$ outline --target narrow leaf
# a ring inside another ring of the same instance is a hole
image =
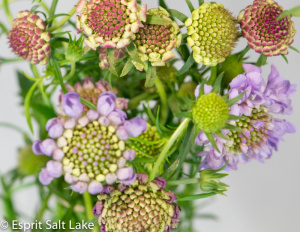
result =
[[[255,65],[260,67],[266,64],[267,62],[267,56],[264,56],[262,53],[256,63],[257,64]]]
[[[192,54],[191,54],[188,59],[180,70],[178,71],[177,76],[179,76],[187,72],[190,68],[195,62],[195,61]]]
[[[205,92],[204,88],[206,83],[206,79],[203,79],[200,85],[199,92],[199,96],[201,96],[205,94]]]
[[[54,57],[52,60],[51,58],[51,62],[55,72],[55,76],[59,82],[62,90],[64,92],[62,93],[66,93],[68,92],[66,87],[63,81],[62,73],[61,72],[58,62]]]
[[[176,113],[173,115],[179,118],[192,118],[192,113],[190,112],[179,112],[177,113]]]
[[[219,131],[215,133],[216,135],[223,139],[227,140],[230,139],[226,136],[220,131]]]
[[[206,133],[205,131],[205,134],[212,145],[216,151],[220,153],[220,151],[217,146],[214,136],[210,133]]]
[[[282,12],[277,18],[277,20],[280,20],[287,16],[291,16],[300,17],[300,6],[297,6],[289,10],[285,11]]]
[[[224,129],[228,129],[234,131],[240,132],[243,133],[243,130],[240,128],[235,126],[228,123],[227,123],[224,128]]]
[[[185,0],[191,12],[193,12],[194,11],[194,7],[190,0]]]
[[[173,164],[160,176],[167,180],[174,174],[177,169],[178,166],[180,162],[180,158],[179,157],[176,161],[175,159],[175,163],[174,161]]]
[[[167,18],[163,18],[155,15],[147,15],[147,19],[146,22],[147,24],[162,25],[168,25],[173,22],[171,20]]]
[[[288,64],[288,60],[286,56],[283,54],[280,55],[283,57],[287,64]]]
[[[219,75],[216,80],[213,87],[212,92],[216,93],[220,93],[222,80],[224,75],[224,72],[223,72],[220,74]]]
[[[296,48],[292,46],[289,46],[289,48],[297,52],[298,53],[300,53],[300,51]]]
[[[204,2],[204,0],[198,0],[199,4],[200,7]]]
[[[167,9],[167,10],[171,16],[176,18],[180,20],[181,22],[185,23],[185,22],[188,18],[187,16],[180,12],[174,9]]]
[[[147,88],[153,87],[155,83],[155,78],[157,78],[156,69],[157,68],[150,65],[148,68],[146,75],[146,79],[145,86]]]
[[[80,101],[84,104],[89,108],[97,111],[97,107],[91,102],[84,98],[80,97]]]
[[[236,97],[228,100],[226,102],[229,107],[230,107],[235,104],[241,99],[243,99],[241,98],[245,95],[246,91],[244,91],[244,92],[240,94]]]
[[[112,73],[113,75],[118,76],[118,74],[115,67],[115,49],[113,48],[107,48],[107,52],[109,65],[109,69]]]
[[[131,71],[134,66],[132,62],[132,58],[129,57],[129,58],[124,66],[123,70],[122,68],[122,72],[120,76],[121,77],[122,77],[126,75]]]
[[[190,201],[200,199],[206,198],[216,195],[216,193],[212,192],[210,193],[206,193],[194,195],[186,196],[179,196],[177,197],[177,201]]]
[[[132,42],[131,44],[129,44],[126,48],[129,55],[132,59],[135,62],[143,66],[144,66],[144,62],[140,60],[139,56],[137,52],[136,48]]]
[[[240,62],[248,52],[250,49],[251,48],[247,45],[245,49],[240,53],[238,57],[238,61]]]

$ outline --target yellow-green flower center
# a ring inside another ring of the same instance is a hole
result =
[[[196,123],[197,128],[206,132],[216,132],[223,128],[228,121],[229,113],[229,108],[224,99],[220,96],[214,93],[208,93],[210,94],[203,95],[198,98],[192,110],[192,115],[195,125]]]

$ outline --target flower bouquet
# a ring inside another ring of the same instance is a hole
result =
[[[286,10],[274,0],[255,0],[235,15],[223,3],[185,0],[175,5],[189,8],[188,15],[161,0],[156,3],[156,8],[149,8],[147,1],[131,0],[81,0],[66,4],[69,8],[58,14],[59,0],[46,1],[38,0],[26,3],[28,7],[15,15],[10,10],[14,0],[4,0],[0,8],[8,20],[7,24],[0,22],[2,41],[6,40],[16,58],[0,57],[0,65],[23,61],[28,63],[29,71],[17,71],[19,90],[27,125],[21,129],[12,124],[1,122],[0,126],[16,129],[23,134],[25,145],[18,151],[18,166],[1,176],[4,221],[0,223],[0,228],[15,231],[49,231],[153,232],[188,231],[201,231],[192,224],[199,218],[195,200],[209,198],[219,194],[224,196],[229,186],[221,180],[243,164],[256,160],[263,162],[272,157],[286,133],[296,133],[296,127],[287,120],[285,116],[292,113],[292,97],[296,91],[296,86],[280,74],[273,64],[268,76],[264,75],[261,68],[275,56],[282,57],[282,62],[288,62],[288,51],[300,52],[293,46],[296,30],[292,17],[300,17],[300,6]],[[38,188],[39,195],[36,214],[23,216],[15,207],[14,194],[30,187]],[[243,40],[246,46],[241,49],[235,49]]]

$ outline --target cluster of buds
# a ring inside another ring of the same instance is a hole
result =
[[[85,114],[83,105],[81,104],[79,94],[74,92],[69,92],[63,96],[61,106],[64,112],[67,117],[62,117],[50,119],[46,125],[46,129],[49,133],[50,138],[43,141],[36,141],[33,145],[33,150],[36,155],[43,155],[52,156],[53,160],[50,160],[40,174],[40,182],[47,185],[55,178],[60,177],[65,171],[65,181],[71,184],[71,189],[77,192],[82,193],[87,190],[92,194],[96,194],[102,191],[102,183],[112,184],[119,181],[125,184],[130,184],[135,180],[136,176],[132,168],[126,165],[127,160],[132,161],[135,157],[135,150],[125,149],[125,142],[131,137],[137,137],[146,130],[147,124],[143,119],[138,117],[126,120],[127,116],[125,112],[117,108],[115,103],[116,95],[110,92],[105,92],[100,95],[97,102],[97,111],[93,110],[88,110]]]
[[[149,181],[147,174],[138,173],[137,178],[133,183],[128,186],[121,184],[116,189],[112,186],[106,186],[100,195],[98,195],[98,201],[95,206],[93,212],[95,216],[98,216],[98,221],[101,228],[101,232],[127,232],[138,231],[161,232],[170,232],[172,228],[176,228],[179,221],[179,211],[178,206],[174,203],[177,199],[175,194],[170,191],[165,191],[166,181],[162,178],[159,177],[152,181]]]
[[[49,42],[51,37],[50,38],[50,33],[45,31],[46,26],[44,21],[37,15],[27,10],[19,12],[16,19],[14,19],[12,28],[8,34],[9,43],[15,54],[21,57],[26,60],[30,61],[32,64],[36,64],[40,63],[45,66],[48,62],[48,58],[51,54],[51,50]]]
[[[192,48],[193,52],[193,56],[196,62],[198,63],[202,62],[205,66],[206,65],[214,66],[224,61],[226,57],[230,55],[232,51],[237,40],[237,23],[230,12],[224,8],[223,4],[209,3],[203,3],[199,8],[195,9],[192,13],[192,18],[188,18],[185,23],[187,27],[188,31],[187,32],[188,36],[187,41],[188,45]]]
[[[136,0],[92,0],[88,2],[85,0],[81,0],[76,7],[76,11],[79,15],[77,17],[77,29],[84,32],[89,37],[85,40],[85,44],[92,49],[96,50],[97,47],[115,48],[120,49],[126,47],[132,40],[134,34],[138,32],[139,28],[143,27],[142,21],[146,22],[146,15],[147,7],[145,4],[139,9]]]
[[[177,48],[181,45],[182,34],[180,33],[180,29],[177,23],[171,20],[168,12],[164,8],[160,7],[157,9],[151,9],[147,11],[147,14],[150,15],[158,16],[165,20],[170,22],[166,25],[162,25],[144,24],[135,35],[134,42],[138,50],[139,55],[142,61],[150,61],[153,66],[164,66],[165,62],[175,58],[175,54],[172,51],[173,48]]]
[[[248,41],[248,46],[255,50],[257,52],[262,54],[266,56],[274,56],[282,54],[287,54],[289,45],[293,44],[293,38],[296,31],[294,25],[289,16],[285,17],[281,20],[277,20],[277,17],[283,12],[283,8],[276,3],[272,0],[255,0],[253,4],[246,7],[245,11],[240,14],[238,18],[242,31],[243,35]]]

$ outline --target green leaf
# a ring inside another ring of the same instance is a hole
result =
[[[267,56],[264,56],[262,53],[256,63],[257,64],[255,65],[260,67],[267,64]]]
[[[246,93],[246,91],[244,91],[244,92],[240,94],[236,97],[228,100],[226,102],[229,107],[230,107],[238,102]]]
[[[177,76],[179,76],[187,72],[195,62],[195,61],[192,54],[191,54],[188,59],[180,70],[178,71]]]
[[[183,196],[178,195],[177,197],[177,201],[190,201],[206,198],[216,195],[218,193],[210,192],[212,193],[207,193],[199,194],[195,195]]]
[[[227,123],[224,128],[224,129],[228,129],[234,131],[240,132],[243,133],[243,130],[240,128],[235,126],[228,123]]]
[[[156,69],[157,68],[150,65],[148,68],[146,75],[146,79],[145,86],[146,88],[150,88],[154,86],[155,82],[155,78],[157,78]]]
[[[280,20],[287,16],[291,16],[300,17],[300,6],[297,6],[289,10],[285,11],[282,12],[277,18],[277,20]]]
[[[141,60],[137,52],[136,48],[132,42],[131,44],[129,44],[126,48],[127,51],[129,55],[132,59],[135,62],[143,66],[144,66],[144,62],[142,61]]]
[[[31,87],[28,92],[25,98],[24,105],[24,112],[27,122],[27,123],[29,127],[31,132],[33,133],[33,128],[31,119],[30,108],[30,101],[34,91],[39,84],[43,79],[41,78],[42,79],[37,80]]]
[[[119,76],[116,70],[115,65],[115,49],[113,48],[107,48],[107,53],[109,66],[109,70],[110,70],[112,74],[118,77]]]
[[[221,86],[223,77],[224,76],[224,72],[222,72],[217,78],[213,86],[212,92],[219,94],[221,90]]]
[[[203,79],[200,85],[199,92],[199,97],[205,94],[205,92],[204,88],[206,83],[206,79]]]
[[[176,113],[173,115],[179,118],[192,118],[192,113],[190,112],[179,112],[177,113]]]
[[[180,12],[174,9],[167,9],[167,10],[171,16],[176,18],[180,20],[181,22],[185,23],[185,22],[188,18],[187,16]]]
[[[97,111],[97,107],[91,102],[84,98],[80,97],[80,101],[84,104],[89,108]]]
[[[178,160],[174,160],[176,161],[172,163],[172,165],[160,176],[167,180],[174,174],[177,169],[177,166],[178,168],[180,162],[180,158],[176,159]]]
[[[47,19],[45,22],[47,24],[48,24],[53,20],[58,17],[65,16],[69,16],[69,14],[61,13],[62,14],[57,14],[52,16],[48,18]]]
[[[1,31],[0,36],[2,33],[6,34],[8,33],[8,30],[3,23],[0,22],[0,27],[2,30],[2,32]]]
[[[226,136],[220,131],[214,133],[216,134],[216,135],[223,139],[227,140],[230,139]]]
[[[229,115],[229,118],[227,119],[232,120],[240,120],[244,118],[244,116],[243,116]]]
[[[57,60],[55,58],[51,58],[53,59],[50,59],[50,62],[54,69],[55,73],[55,77],[59,82],[63,93],[67,93],[68,91],[63,81],[62,73],[61,72],[60,67]]]
[[[10,23],[11,22],[12,24],[13,18],[11,12],[9,8],[9,1],[7,0],[3,0],[3,6],[7,17]]]
[[[185,0],[191,12],[193,12],[194,11],[194,7],[190,0]]]
[[[124,66],[124,68],[122,70],[120,77],[122,77],[126,75],[131,71],[134,66],[134,64],[132,62],[132,58],[129,57],[129,58]]]
[[[215,150],[220,153],[220,151],[217,146],[214,136],[213,137],[212,133],[210,133],[204,132],[210,142]]]
[[[240,53],[238,57],[238,61],[240,62],[248,52],[250,49],[251,48],[247,45],[245,49]]]
[[[162,25],[169,25],[173,21],[167,18],[163,18],[159,16],[153,15],[147,15],[147,19],[146,22],[147,24]]]
[[[200,7],[204,2],[204,0],[198,0],[199,4]]]
[[[288,64],[288,60],[286,56],[283,54],[280,55],[283,57],[287,64]]]
[[[150,158],[152,159],[147,158],[143,158],[137,157],[131,162],[136,163],[153,163],[157,160],[154,158]]]
[[[289,46],[289,48],[297,52],[298,53],[300,53],[300,51],[296,48],[292,46]]]

